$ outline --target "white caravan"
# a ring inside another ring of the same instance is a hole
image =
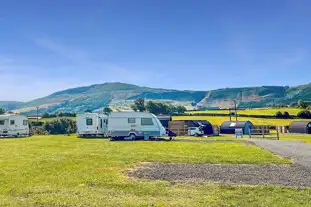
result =
[[[124,138],[133,140],[138,137],[144,137],[144,139],[148,139],[152,137],[166,136],[166,129],[162,125],[158,118],[153,114],[145,112],[112,112],[108,117],[108,136],[113,139],[118,138]]]
[[[107,128],[107,115],[103,114],[95,113],[86,113],[84,114],[78,114],[77,117],[77,133],[79,137],[99,136],[103,136],[102,137],[106,136]]]
[[[20,115],[10,114],[6,114],[4,115],[0,115],[0,136],[9,137],[16,137],[29,136],[30,134],[30,132],[28,120],[26,116]]]

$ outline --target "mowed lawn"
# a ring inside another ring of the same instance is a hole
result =
[[[236,143],[200,143],[178,142],[151,142],[147,141],[123,142],[110,142],[105,139],[79,139],[74,135],[69,136],[36,136],[24,139],[0,139],[0,206],[311,206],[311,189],[302,189],[271,186],[251,186],[223,185],[208,183],[170,183],[166,181],[155,181],[139,180],[127,177],[126,170],[133,168],[141,162],[183,162],[206,163],[254,163],[258,164],[275,163],[288,163],[290,162],[255,146]]]
[[[293,121],[305,121],[308,119],[274,119],[258,118],[242,117],[238,117],[238,120],[241,121],[247,121],[247,120],[251,121],[254,125],[265,125],[284,126],[288,126]],[[214,125],[220,125],[225,121],[230,121],[229,116],[175,116],[171,118],[174,120],[206,120],[213,124]]]
[[[260,108],[256,109],[253,109],[237,110],[238,114],[245,115],[266,115],[273,116],[279,111],[283,113],[286,111],[291,115],[296,116],[303,109],[297,108]],[[227,110],[203,110],[201,111],[191,111],[185,112],[188,114],[227,114],[230,112]]]

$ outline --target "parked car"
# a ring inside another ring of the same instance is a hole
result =
[[[203,131],[202,127],[189,127],[188,130],[188,136],[203,136],[204,134],[204,129]]]

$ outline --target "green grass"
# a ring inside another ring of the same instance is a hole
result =
[[[299,206],[309,206],[311,199],[311,189],[299,189],[271,186],[236,186],[202,183],[171,183],[164,181],[148,181],[129,178],[124,173],[127,169],[135,167],[141,162],[150,162],[155,161],[168,162],[219,163],[254,163],[258,164],[273,163],[288,163],[290,162],[255,146],[248,146],[237,143],[197,143],[175,142],[146,142],[142,141],[130,142],[110,142],[105,139],[79,139],[73,136],[36,136],[25,139],[0,139],[0,206]]]
[[[282,113],[286,111],[291,115],[295,116],[303,109],[297,108],[257,108],[259,109],[255,109],[237,110],[238,114],[245,115],[268,115],[273,116],[277,113],[275,112],[281,111]],[[193,111],[185,112],[188,114],[227,114],[229,113],[228,110],[204,110],[202,111]]]
[[[303,141],[303,142],[311,144],[311,135],[294,135],[290,134],[286,135],[288,134],[283,134],[280,136],[280,140],[288,140]]]
[[[245,121],[249,120],[250,121],[255,125],[266,125],[283,126],[287,126],[293,121],[297,121],[302,120],[302,119],[274,119],[256,118],[242,117],[238,117],[238,120],[241,121]],[[225,121],[229,121],[229,117],[227,116],[175,116],[174,115],[173,120],[206,120],[213,124],[214,125],[220,125]],[[306,120],[307,119],[303,119],[305,122]]]

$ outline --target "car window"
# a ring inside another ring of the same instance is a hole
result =
[[[0,125],[4,125],[5,124],[5,120],[0,120]]]
[[[10,125],[15,125],[15,120],[10,120]]]

